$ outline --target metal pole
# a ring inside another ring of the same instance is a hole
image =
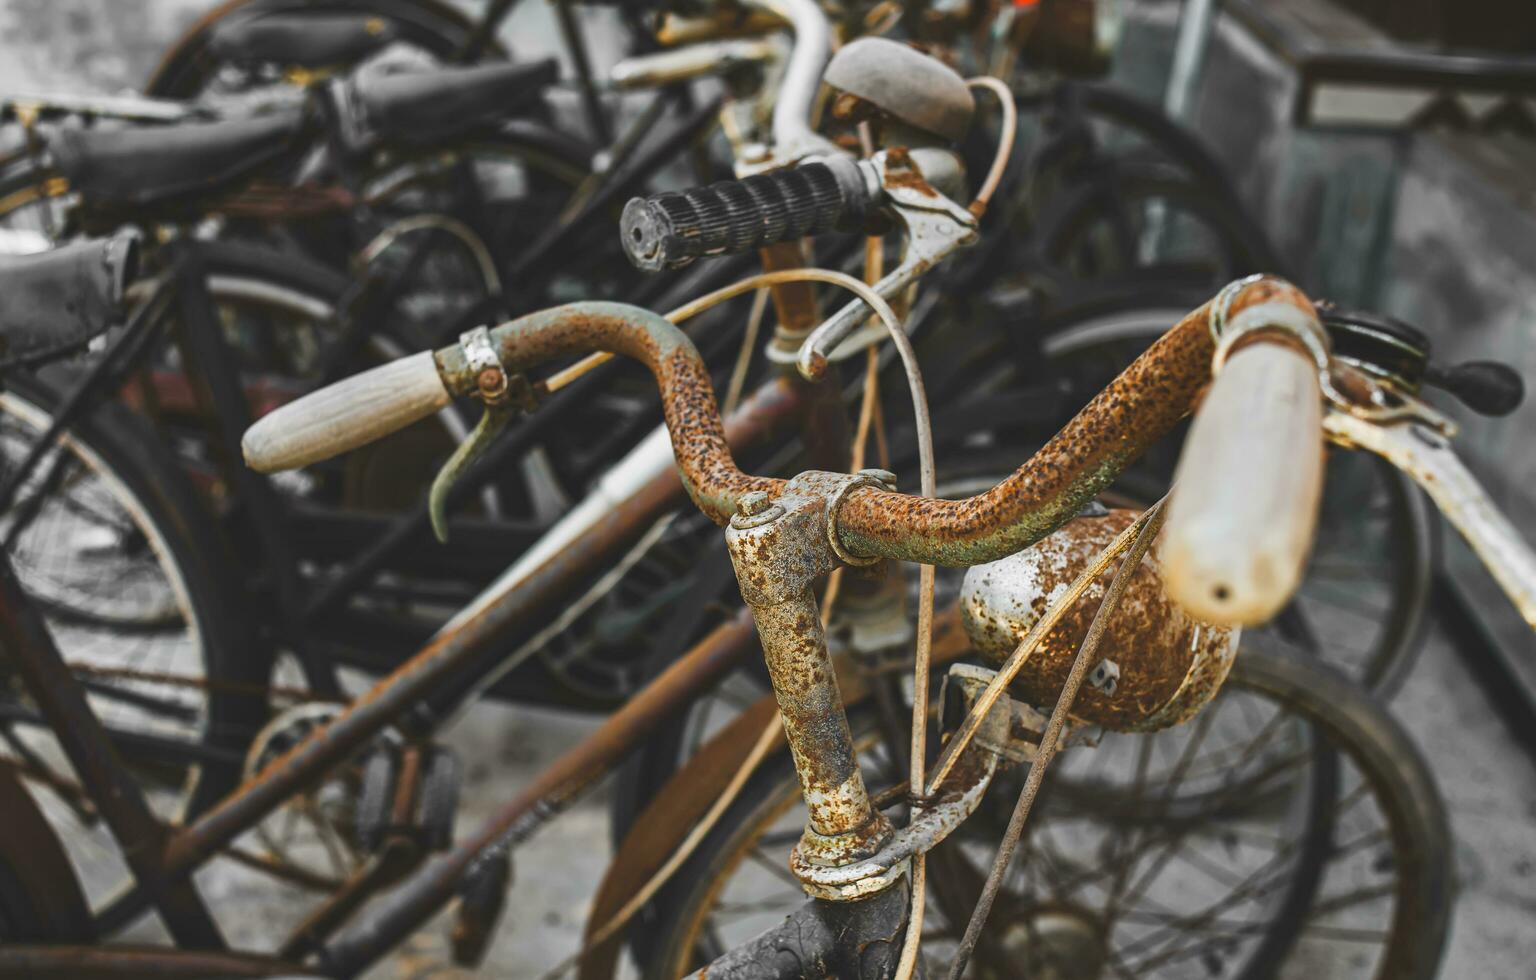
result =
[[[1181,11],[1172,65],[1164,105],[1169,116],[1177,121],[1186,122],[1192,100],[1201,77],[1217,10],[1217,0],[1185,0]]]

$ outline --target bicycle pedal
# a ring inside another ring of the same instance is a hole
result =
[[[434,746],[428,749],[421,780],[418,818],[425,847],[432,851],[446,850],[452,843],[455,819],[459,802],[462,771],[457,755],[450,749],[440,746]]]
[[[382,845],[389,829],[400,769],[399,752],[390,744],[379,744],[369,750],[362,763],[362,775],[354,821],[355,838],[361,850],[368,854],[376,853]]]
[[[472,969],[477,968],[482,961],[503,911],[507,893],[513,881],[511,855],[502,849],[476,862],[466,874],[460,887],[455,926],[451,936],[452,958],[457,966]]]
[[[363,853],[375,854],[394,836],[409,837],[427,851],[444,851],[452,842],[462,771],[457,756],[447,747],[427,745],[401,747],[382,743],[365,754],[354,824],[356,841]]]

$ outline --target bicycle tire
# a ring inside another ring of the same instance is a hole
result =
[[[1389,822],[1393,861],[1402,872],[1392,915],[1392,933],[1375,974],[1378,980],[1429,980],[1436,974],[1447,936],[1451,909],[1451,846],[1446,812],[1432,778],[1408,736],[1385,709],[1341,675],[1309,660],[1249,651],[1240,656],[1227,684],[1273,697],[1297,711],[1327,736],[1337,752],[1362,768]],[[787,754],[781,754],[762,766],[712,831],[655,899],[656,917],[645,931],[646,941],[637,942],[638,931],[630,931],[631,943],[647,980],[676,977],[691,966],[695,938],[703,934],[703,918],[724,885],[724,880],[745,856],[745,847],[799,797],[799,784]],[[1284,931],[1305,924],[1293,900],[1276,925],[1278,941],[1260,943],[1255,954],[1244,959],[1242,980],[1274,977],[1278,968],[1276,954],[1288,952],[1299,938]],[[856,730],[868,731],[869,711],[853,712]],[[1324,854],[1330,846],[1331,825],[1326,825],[1316,841]],[[1304,894],[1309,884],[1303,866],[1298,886]],[[1317,896],[1303,894],[1308,904]]]
[[[1112,175],[1096,178],[1069,189],[1051,201],[1039,216],[1034,229],[1037,254],[1050,275],[1061,278],[1081,277],[1081,272],[1070,267],[1072,252],[1086,247],[1085,238],[1108,220],[1114,240],[1115,259],[1125,264],[1113,271],[1126,275],[1138,266],[1139,257],[1126,254],[1127,248],[1136,248],[1141,242],[1124,240],[1132,229],[1117,227],[1130,209],[1127,202],[1162,202],[1165,213],[1188,215],[1213,236],[1220,253],[1213,257],[1220,263],[1210,281],[1191,284],[1215,287],[1254,271],[1277,271],[1282,264],[1262,230],[1238,203],[1209,193],[1198,184],[1160,168],[1119,166]]]
[[[110,402],[79,418],[64,433],[73,450],[132,502],[133,515],[161,561],[174,572],[173,586],[179,592],[197,632],[202,678],[215,682],[206,688],[205,716],[199,742],[208,747],[237,755],[261,724],[265,713],[265,681],[261,651],[253,645],[224,541],[198,495],[165,447],[139,418],[120,405]],[[9,373],[0,388],[0,411],[13,418],[22,418],[34,432],[52,418],[60,399],[54,388],[28,375]],[[175,819],[197,815],[236,786],[240,778],[239,762],[208,762],[189,768]],[[60,651],[69,659],[67,640]]]

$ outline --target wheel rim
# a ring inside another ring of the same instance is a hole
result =
[[[66,432],[0,522],[10,556],[23,589],[37,599],[61,654],[85,685],[92,709],[109,729],[148,735],[191,748],[209,742],[209,697],[201,682],[208,674],[204,636],[181,571],[143,503],[90,446]],[[127,875],[110,837],[96,820],[70,803],[77,791],[62,752],[43,727],[28,725],[25,730],[5,728],[7,750],[49,793],[42,795],[49,818],[72,830],[63,836],[90,894],[103,895]],[[183,820],[201,775],[201,767],[146,750],[124,756],[144,789],[152,810],[169,823]],[[0,450],[13,465],[49,423],[49,414],[13,390],[0,393]],[[48,458],[60,460],[59,492],[47,494],[32,520],[19,519],[50,467]]]
[[[992,946],[979,948],[971,976],[1024,976],[1084,980],[1103,978],[1315,976],[1428,976],[1419,970],[1401,973],[1405,960],[1394,951],[1410,944],[1425,883],[1412,858],[1396,849],[1401,841],[1424,839],[1401,826],[1412,817],[1382,774],[1380,759],[1314,724],[1318,712],[1340,709],[1287,700],[1249,670],[1238,670],[1217,703],[1236,713],[1267,703],[1288,729],[1327,737],[1331,749],[1320,756],[1302,743],[1292,743],[1293,769],[1276,771],[1292,788],[1280,804],[1258,813],[1244,801],[1219,819],[1210,810],[1192,823],[1121,822],[1112,812],[1089,833],[1073,825],[1096,818],[1058,798],[1049,779],[987,931]],[[804,820],[792,772],[783,771],[782,780],[733,831],[714,880],[695,886],[669,943],[671,963],[653,964],[649,975],[676,975],[699,962],[678,953],[697,947],[705,957],[753,935],[804,899],[784,862]],[[925,940],[932,969],[969,914],[975,887],[991,858],[997,826],[980,828],[997,802],[1005,819],[1013,795],[996,785],[982,811],[929,858],[932,888]],[[1228,748],[1209,740],[1214,721],[1188,761],[1189,770],[1217,771]],[[1042,933],[1051,932],[1069,958],[1046,955]],[[969,886],[952,875],[957,860],[975,876]],[[1084,949],[1096,950],[1101,969],[1083,969]],[[1243,795],[1250,781],[1235,778],[1230,785]],[[1216,901],[1200,897],[1201,889],[1222,891]],[[1060,761],[1102,750],[1074,749]],[[1147,843],[1138,854],[1124,846],[1126,841]],[[1145,745],[1151,736],[1120,736]],[[873,761],[866,766],[873,779],[881,767]],[[1124,777],[1138,772],[1115,762]],[[864,737],[861,754],[876,740]]]

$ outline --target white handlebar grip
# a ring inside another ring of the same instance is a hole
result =
[[[432,351],[424,351],[363,372],[317,390],[264,416],[247,430],[241,443],[247,465],[262,473],[293,469],[335,456],[395,432],[446,407],[451,397],[438,374]]]
[[[1161,550],[1167,593],[1195,618],[1218,625],[1255,625],[1267,621],[1285,605],[1300,582],[1313,537],[1323,476],[1322,403],[1316,362],[1294,348],[1270,341],[1240,347],[1226,362],[1201,405],[1187,437],[1176,473]]]

